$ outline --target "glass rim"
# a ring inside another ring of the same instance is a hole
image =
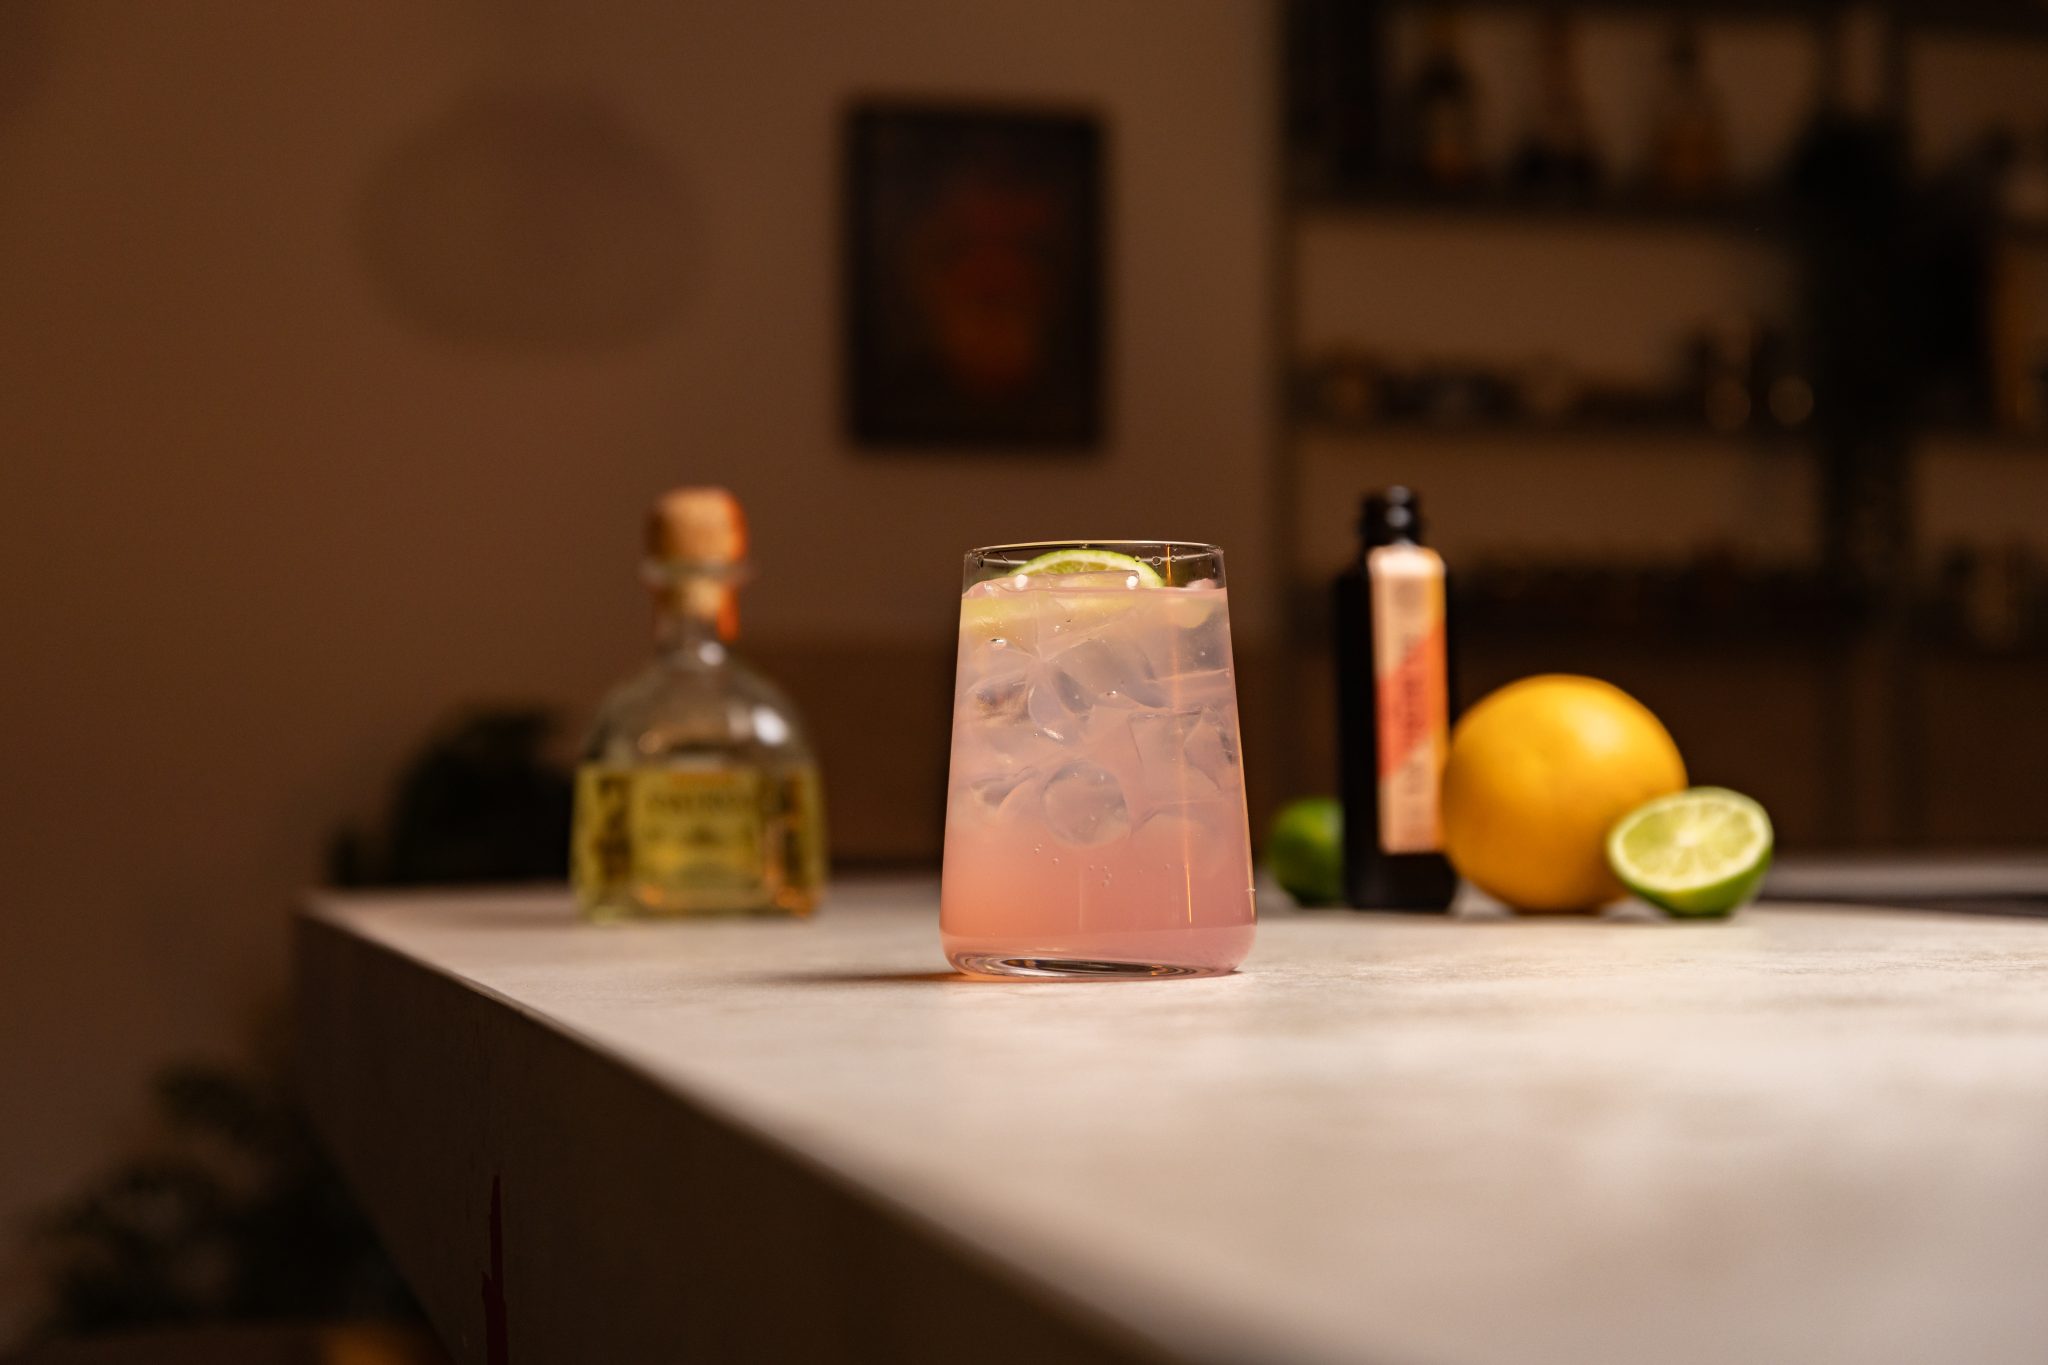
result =
[[[971,548],[965,552],[968,557],[989,557],[1028,552],[1027,558],[1061,549],[1095,549],[1115,551],[1135,547],[1186,552],[1190,554],[1223,554],[1222,548],[1214,543],[1189,541],[1136,538],[1090,538],[1086,539],[1062,539],[1005,543]]]
[[[963,584],[970,588],[978,582],[1007,577],[1032,560],[1050,553],[1097,551],[1150,565],[1166,586],[1185,586],[1190,582],[1208,580],[1221,587],[1225,572],[1225,552],[1214,544],[1193,541],[1092,539],[1088,540],[1045,540],[985,546],[967,551],[963,558]]]

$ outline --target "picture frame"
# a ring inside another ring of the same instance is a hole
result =
[[[845,129],[844,374],[848,435],[865,447],[997,447],[1087,451],[1102,438],[1105,405],[1104,136],[1100,120],[1086,113],[965,105],[868,102],[850,109]]]

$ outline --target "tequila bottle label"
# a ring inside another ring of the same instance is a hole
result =
[[[823,800],[817,770],[808,767],[790,771],[780,782],[769,825],[784,888],[807,898],[815,895],[826,878]]]
[[[730,768],[710,771],[647,771],[636,775],[631,800],[635,882],[657,890],[655,898],[662,903],[725,893],[754,893],[763,881],[761,782],[758,770]]]
[[[815,772],[806,768],[779,777],[751,767],[679,770],[618,768],[592,764],[579,771],[573,871],[582,901],[596,913],[681,915],[776,909],[807,914],[824,879],[821,802]]]

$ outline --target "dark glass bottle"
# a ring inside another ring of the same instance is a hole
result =
[[[1539,43],[1539,96],[1534,124],[1514,163],[1512,178],[1515,187],[1524,193],[1561,198],[1588,198],[1598,190],[1602,172],[1579,83],[1570,21],[1562,12],[1550,11],[1543,20]]]
[[[1439,789],[1452,711],[1450,661],[1446,629],[1447,580],[1441,557],[1423,546],[1419,499],[1408,488],[1392,487],[1367,496],[1360,519],[1361,550],[1354,564],[1336,580],[1334,593],[1341,791],[1344,810],[1346,899],[1354,908],[1440,911],[1448,908],[1456,889],[1456,876],[1441,851]]]
[[[1725,188],[1727,159],[1724,120],[1720,102],[1704,76],[1697,31],[1688,20],[1675,28],[1667,51],[1663,87],[1658,97],[1651,157],[1651,180],[1657,194],[1670,200],[1695,201],[1708,198]]]
[[[1821,554],[1829,575],[1895,605],[1909,587],[1904,567],[1916,562],[1912,549],[1911,456],[1925,345],[1911,315],[1912,294],[1927,285],[1914,251],[1914,196],[1906,125],[1904,49],[1890,14],[1873,5],[1855,5],[1835,13],[1831,39],[1821,47],[1820,102],[1790,157],[1788,194],[1800,319],[1811,346],[1815,460],[1820,482]],[[1954,290],[1948,301],[1971,296],[1967,290]]]
[[[1361,189],[1382,179],[1389,141],[1386,100],[1383,96],[1387,20],[1383,0],[1289,0],[1285,7],[1287,55],[1287,127],[1293,188],[1311,195]]]
[[[1478,180],[1477,98],[1474,85],[1459,54],[1457,20],[1450,14],[1433,11],[1425,20],[1422,61],[1405,95],[1403,122],[1406,164],[1412,178],[1424,189],[1448,193],[1470,190]]]

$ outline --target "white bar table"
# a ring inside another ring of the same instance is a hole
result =
[[[984,983],[945,975],[930,881],[843,883],[816,921],[585,927],[557,891],[319,897],[300,919],[298,961],[304,1079],[315,1120],[457,1358],[476,1362],[1155,1361],[1522,1365],[1571,1362],[2037,1362],[2048,1358],[2048,920],[1782,907],[1708,924],[1299,913],[1268,917],[1246,970],[1224,979],[1122,983]]]

